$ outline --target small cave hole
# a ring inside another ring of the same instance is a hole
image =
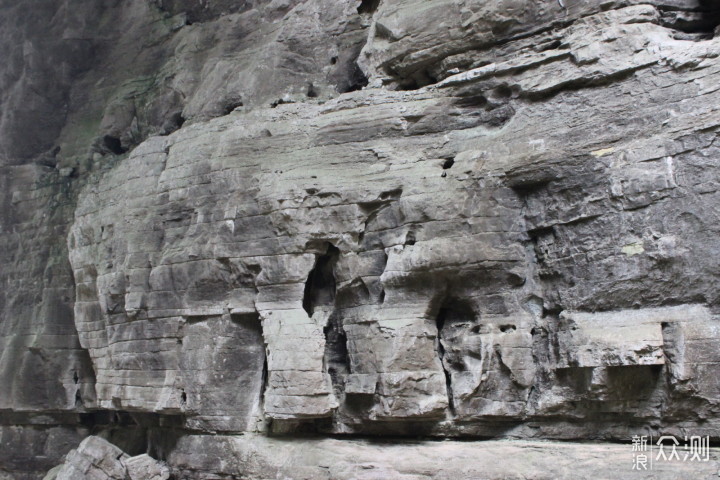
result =
[[[357,9],[358,14],[371,14],[375,12],[380,4],[380,0],[362,0],[360,5]]]
[[[560,49],[562,45],[562,43],[559,39],[555,39],[551,41],[543,44],[541,44],[536,47],[536,51],[540,52]]]
[[[700,0],[698,6],[690,10],[685,10],[674,8],[660,8],[661,15],[660,20],[661,25],[677,31],[674,37],[678,40],[689,40],[694,41],[709,40],[715,37],[718,26],[720,26],[720,7],[715,0]]]
[[[513,90],[506,84],[502,84],[495,88],[493,92],[493,96],[500,99],[505,99],[510,98],[513,94]]]
[[[171,120],[178,129],[184,124],[186,120],[182,115],[180,112],[176,113],[171,116]]]
[[[454,105],[463,108],[485,108],[488,104],[488,99],[483,95],[471,95],[473,96],[460,97],[453,101]]]
[[[121,142],[119,138],[109,135],[105,135],[103,138],[103,143],[106,148],[112,153],[118,155],[125,153],[128,149],[123,147]]]
[[[306,93],[307,97],[311,98],[315,98],[318,97],[318,93],[313,83],[309,83]]]
[[[471,304],[465,300],[451,297],[445,299],[441,304],[435,319],[437,330],[437,351],[446,379],[447,394],[451,413],[455,415],[455,408],[452,385],[452,373],[464,370],[463,359],[458,357],[453,348],[454,343],[460,338],[469,325],[474,324],[476,315]]]
[[[331,65],[335,65],[337,63],[338,59],[338,57],[337,56],[333,56],[332,58],[331,56],[330,63]]]
[[[434,74],[427,70],[421,70],[412,74],[412,76],[405,78],[399,78],[398,90],[408,91],[417,90],[426,86],[434,84],[439,81],[438,77]]]
[[[82,407],[84,404],[79,388],[75,393],[75,406],[78,407]]]
[[[442,167],[444,170],[449,169],[453,166],[455,162],[454,158],[450,157],[443,160]]]
[[[516,326],[514,325],[500,325],[499,327],[500,331],[504,333],[509,332],[515,331],[516,330]]]
[[[380,194],[379,198],[384,201],[385,200],[396,200],[400,198],[403,192],[402,188],[399,188],[388,191],[385,191]]]
[[[369,82],[367,77],[356,62],[352,62],[350,66],[346,81],[344,85],[338,85],[338,89],[339,93],[345,93],[362,90]]]
[[[468,301],[451,297],[442,302],[437,314],[436,319],[439,335],[442,336],[442,332],[444,328],[456,325],[466,325],[474,323],[476,315],[472,306]]]
[[[74,384],[78,384],[79,380],[79,376],[77,371],[74,371],[73,374],[73,378]]]
[[[418,90],[421,87],[415,79],[405,79],[400,82],[399,86],[399,90],[406,91]]]
[[[315,264],[309,274],[305,285],[302,306],[307,313],[311,318],[317,306],[328,306],[333,304],[335,300],[336,290],[336,282],[334,274],[334,268],[340,253],[339,249],[329,242],[326,253],[317,257]]]
[[[180,112],[175,112],[167,118],[162,127],[161,135],[168,135],[181,128],[186,120]]]
[[[236,100],[238,101],[232,101],[225,105],[225,106],[223,110],[223,115],[227,115],[233,112],[235,109],[240,107],[244,105],[242,101]]]
[[[409,246],[415,245],[416,243],[416,236],[415,232],[411,231],[409,231],[406,235],[404,243],[404,245]]]
[[[181,404],[184,405],[187,403],[187,395],[185,391],[183,390],[182,389],[180,397],[181,401]]]

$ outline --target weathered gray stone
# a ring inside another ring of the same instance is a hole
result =
[[[142,454],[128,459],[124,462],[131,480],[168,480],[170,477],[170,470],[165,466],[161,464],[147,454]]]
[[[312,439],[296,440],[251,435],[242,437],[216,436],[209,439],[187,436],[180,440],[170,460],[187,479],[211,478],[201,472],[210,471],[250,478],[357,479],[485,479],[531,478],[536,479],[611,479],[616,477],[634,479],[694,477],[709,480],[717,476],[717,449],[712,449],[712,460],[707,462],[658,461],[651,471],[632,469],[633,453],[630,445],[596,444],[581,444],[570,442],[514,441],[459,442],[450,440],[430,442],[403,441],[381,442],[364,440]]]
[[[46,476],[45,480],[78,480],[82,479],[93,480],[168,480],[171,474],[169,468],[146,454],[130,457],[116,446],[97,436],[90,436],[83,440],[78,448],[69,452],[63,464],[50,470]]]
[[[121,449],[99,437],[91,436],[81,442],[78,448],[69,452],[63,465],[56,475],[56,480],[74,480],[78,479],[99,480],[127,480],[128,474],[124,461],[129,458]]]
[[[35,479],[92,430],[110,441],[91,436],[70,454],[56,478],[167,478],[171,470],[198,480],[223,476],[320,478],[569,477],[555,445],[538,446],[527,439],[626,440],[636,434],[718,436],[720,403],[720,227],[717,129],[720,125],[720,10],[701,0],[600,1],[284,0],[245,2],[40,0],[34,3],[0,1],[0,191],[0,435],[0,473]],[[526,443],[488,444],[495,451],[475,463],[465,443],[402,445],[384,451],[341,434],[522,438]],[[586,468],[571,478],[634,475],[626,470],[603,470],[616,447],[596,444],[587,452],[573,446],[570,455]],[[658,476],[709,476],[716,464],[661,468]],[[339,437],[294,443],[268,434],[335,434]],[[542,451],[544,470],[525,460],[499,461],[517,453]]]

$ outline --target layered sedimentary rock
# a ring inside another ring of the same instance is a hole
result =
[[[647,478],[647,472],[632,469],[633,453],[624,445],[529,441],[485,441],[480,448],[472,442],[442,441],[415,442],[399,439],[393,441],[319,438],[291,439],[251,435],[185,436],[175,446],[169,458],[182,479],[229,478],[265,478],[321,479],[349,478],[367,480],[405,478],[417,479],[442,478],[474,479],[481,478],[531,478],[540,480],[575,479],[580,475],[585,478],[611,478],[615,476],[631,479]],[[111,444],[97,437],[91,436],[84,440],[78,449],[68,454],[66,462],[50,472],[44,480],[87,478],[95,480],[168,480],[168,469],[166,465],[153,459],[146,454],[130,457]],[[656,476],[671,478],[715,478],[717,465],[711,463],[692,463],[674,460],[660,463],[652,470]],[[497,458],[513,459],[509,462],[497,463]]]
[[[32,445],[59,431],[66,445],[98,430],[129,455],[152,454],[178,473],[261,476],[257,466],[217,466],[187,453],[251,458],[255,447],[269,458],[282,444],[264,440],[267,434],[344,434],[627,441],[634,434],[718,436],[720,399],[718,190],[720,41],[714,35],[720,12],[709,3],[688,1],[543,2],[292,2],[260,3],[109,2],[84,10],[78,1],[44,6],[51,28],[40,38],[27,17],[24,51],[6,37],[2,46],[17,56],[4,77],[0,145],[3,157],[3,275],[0,378],[9,387],[0,391],[2,436]],[[1,468],[35,477],[38,454],[11,454]],[[18,104],[27,95],[49,112],[44,125],[28,123]],[[60,97],[37,95],[39,79],[50,73],[67,75],[49,90]],[[58,38],[75,41],[56,63],[49,54]],[[335,452],[348,448],[338,439],[318,447]],[[69,446],[40,463],[55,465]],[[331,478],[356,478],[350,466]],[[25,18],[8,4],[8,17]],[[416,474],[397,465],[396,476]]]
[[[74,480],[80,478],[103,480],[168,480],[170,472],[166,466],[150,457],[146,454],[130,457],[116,446],[99,437],[91,436],[81,442],[78,448],[68,453],[65,463],[51,470],[44,480]]]

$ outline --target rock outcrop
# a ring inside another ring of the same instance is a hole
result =
[[[167,480],[171,477],[169,469],[146,454],[130,457],[116,446],[99,437],[91,436],[83,440],[77,449],[69,452],[64,463],[51,471],[43,480],[76,480],[82,478],[97,480]]]
[[[488,458],[537,448],[534,440],[629,441],[633,435],[720,437],[720,235],[719,148],[720,8],[701,0],[591,1],[308,1],[236,2],[47,0],[29,17],[17,4],[0,1],[3,49],[9,59],[0,79],[2,189],[0,331],[0,433],[8,453],[0,453],[0,471],[38,479],[86,436],[61,469],[101,468],[105,458],[132,478],[163,478],[155,457],[181,478],[291,476],[296,464],[311,478],[375,478],[434,478],[433,462],[465,458],[461,442],[436,457],[424,443],[422,473],[388,455],[376,472],[340,458],[355,448],[372,457],[374,447],[341,438],[345,435],[523,439],[509,446],[488,443]],[[308,440],[285,459],[272,453],[289,446],[277,436],[334,435],[333,440]],[[709,474],[716,464],[658,467],[657,475]],[[507,475],[542,477],[519,463]],[[333,460],[302,463],[327,448]],[[589,463],[599,462],[572,448],[570,455]],[[595,475],[603,468],[595,465],[574,475]],[[571,475],[549,467],[548,479]],[[552,459],[559,447],[551,443],[544,452]],[[600,457],[616,448],[597,444]],[[236,454],[240,463],[215,461]]]

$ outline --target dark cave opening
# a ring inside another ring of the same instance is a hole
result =
[[[112,153],[118,155],[125,153],[128,149],[123,147],[120,139],[116,137],[109,135],[105,135],[103,138],[103,145]]]
[[[398,77],[399,82],[398,85],[398,90],[407,91],[417,90],[426,86],[437,83],[439,80],[436,75],[432,74],[427,70],[420,70],[415,72],[410,76],[403,78],[394,75],[392,76]]]
[[[160,135],[168,135],[181,128],[186,120],[183,116],[181,112],[175,112],[168,116],[162,126],[162,131],[161,129]]]
[[[227,115],[233,112],[235,109],[240,107],[244,105],[242,101],[240,100],[232,100],[225,105],[223,111],[223,115]]]
[[[337,393],[344,388],[344,378],[350,371],[350,367],[349,354],[347,346],[347,338],[338,315],[333,314],[330,318],[327,326],[323,329],[326,341],[324,358],[327,372],[331,378],[332,384]]]
[[[347,83],[344,85],[338,85],[338,93],[345,93],[362,90],[369,83],[368,79],[360,67],[355,61],[349,65],[349,71],[347,77]]]
[[[314,267],[310,272],[305,285],[302,305],[304,309],[311,318],[317,306],[329,306],[333,304],[335,300],[336,290],[336,282],[334,274],[334,268],[340,253],[339,249],[328,242],[327,252],[317,257]]]
[[[260,395],[259,404],[264,410],[265,398],[265,392],[267,388],[268,380],[268,365],[267,356],[265,354],[262,369],[261,378]]]
[[[448,297],[443,301],[435,318],[437,330],[437,351],[445,376],[450,413],[455,414],[455,401],[453,397],[452,380],[452,372],[465,371],[465,365],[453,347],[465,332],[470,328],[476,317],[473,307],[468,301],[452,297]]]
[[[408,246],[412,246],[416,244],[416,235],[414,231],[409,231],[406,235],[404,243],[404,245]]]
[[[313,83],[309,83],[307,88],[306,95],[309,98],[314,98],[318,97],[318,92],[316,88]]]
[[[375,12],[380,4],[380,0],[362,0],[360,5],[357,9],[358,14],[371,14]]]
[[[182,431],[185,424],[185,417],[181,415],[172,415],[143,412],[131,412],[120,410],[95,410],[79,414],[80,425],[89,429],[91,434],[100,436],[117,446],[131,456],[148,453],[155,458],[159,458],[153,450],[151,438],[154,434],[164,438],[171,438],[175,436],[171,432]]]
[[[333,67],[327,78],[329,82],[335,85],[335,90],[339,93],[346,93],[360,90],[369,84],[368,78],[358,64],[358,60],[360,56],[364,43],[358,42],[340,51],[335,55],[330,58],[330,63]]]
[[[175,130],[181,128],[183,124],[184,124],[186,119],[183,117],[181,113],[177,112],[170,117],[170,122],[175,126]]]
[[[698,41],[711,39],[715,36],[715,32],[720,23],[720,6],[715,0],[700,0],[695,8],[682,9],[674,7],[659,8],[660,14],[660,24],[666,27],[677,31],[674,37],[679,40],[687,40]]]

